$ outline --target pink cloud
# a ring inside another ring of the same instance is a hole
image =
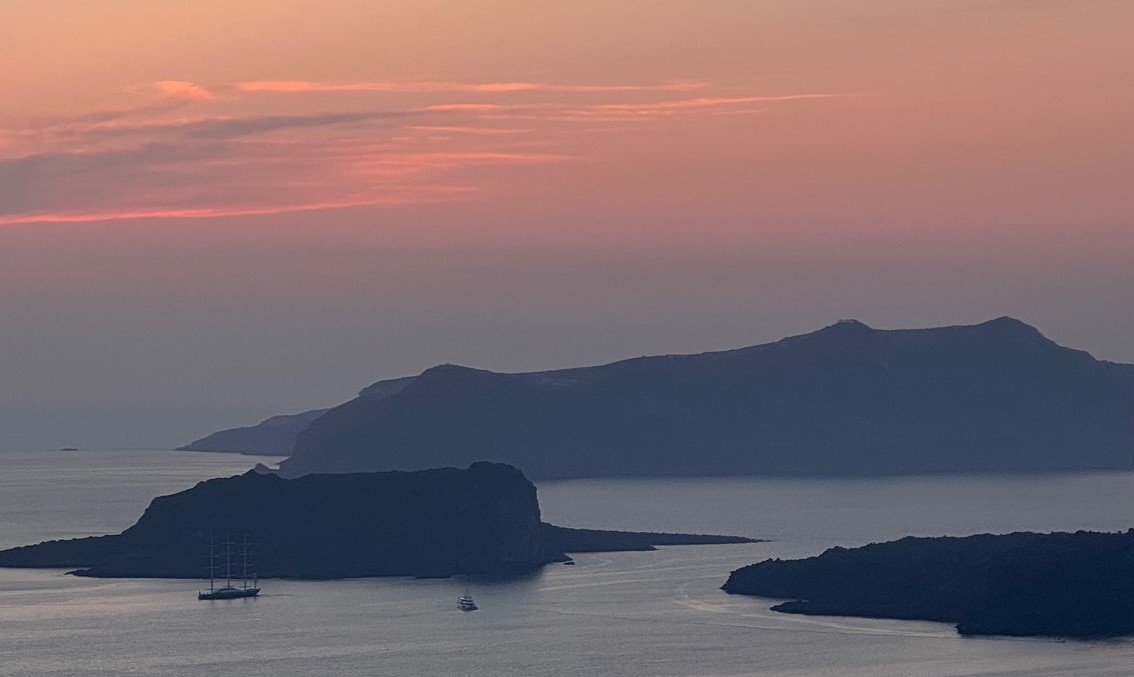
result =
[[[215,99],[215,95],[203,86],[189,81],[173,80],[164,80],[153,83],[154,88],[160,93],[165,96],[173,98],[195,100],[210,100]]]
[[[525,81],[470,82],[421,80],[417,81],[319,81],[297,80],[255,80],[236,83],[234,89],[245,92],[279,93],[366,92],[415,93],[473,93],[496,94],[520,92],[616,93],[621,92],[661,92],[690,91],[709,87],[707,81],[677,80],[659,84],[623,84],[619,85],[565,84]]]
[[[775,102],[815,99],[825,99],[834,98],[847,95],[817,93],[771,96],[725,97],[703,97],[688,99],[671,100],[648,103],[620,103],[600,104],[589,107],[594,110],[627,111],[652,111],[698,109],[754,103]]]
[[[87,222],[125,219],[222,217],[471,199],[487,193],[499,176],[481,169],[534,166],[577,161],[603,152],[601,145],[580,153],[579,134],[608,121],[622,126],[663,121],[676,116],[740,115],[759,112],[776,102],[834,98],[838,94],[737,95],[736,88],[710,88],[704,81],[673,81],[656,85],[553,84],[522,81],[466,83],[443,81],[388,81],[318,82],[295,80],[257,80],[220,87],[227,95],[209,107],[209,115],[184,113],[191,102],[217,99],[212,90],[191,81],[163,80],[152,85],[159,97],[142,105],[45,121],[17,129],[0,129],[0,225],[40,222]],[[422,92],[480,94],[489,100],[454,101],[379,110],[328,108],[317,113],[282,101],[268,111],[245,101],[249,92],[323,92],[328,91],[382,91],[396,95]],[[533,92],[523,103],[506,98],[514,92]],[[583,102],[563,94],[593,93]]]
[[[474,112],[486,112],[503,110],[516,107],[496,104],[472,103],[452,103],[450,104],[438,104],[425,107],[421,110],[430,111]]]
[[[402,194],[360,199],[318,202],[319,201],[272,205],[242,205],[190,208],[132,208],[97,210],[68,210],[35,212],[7,215],[0,215],[0,226],[36,223],[80,223],[154,218],[159,219],[172,218],[176,219],[265,215],[371,206],[391,206],[417,203],[426,201],[436,202],[461,198],[471,192],[468,186],[455,185],[451,186],[433,186],[427,199],[420,192],[408,191]]]
[[[577,160],[576,156],[552,153],[485,151],[434,151],[432,152],[413,152],[361,158],[355,162],[355,170],[363,174],[369,173],[405,175],[407,173],[453,169],[479,165],[506,165],[556,163]]]
[[[412,125],[410,129],[419,131],[434,132],[444,134],[462,134],[488,136],[496,136],[517,134],[532,131],[531,129],[517,128],[485,127],[446,125]],[[0,146],[4,140],[0,138]]]

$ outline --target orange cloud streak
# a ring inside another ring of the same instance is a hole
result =
[[[706,97],[665,101],[649,103],[640,103],[630,104],[622,103],[600,104],[589,107],[594,110],[605,111],[651,111],[708,108],[742,104],[817,99],[825,99],[849,96],[844,94],[816,93],[772,96],[726,97]]]
[[[588,157],[561,152],[564,129],[585,129],[601,122],[636,124],[674,117],[764,112],[760,104],[854,95],[812,93],[738,97],[735,89],[716,89],[683,97],[678,94],[708,88],[705,81],[679,80],[653,85],[601,85],[530,82],[377,81],[322,82],[299,80],[255,80],[226,85],[217,90],[227,94],[207,116],[178,113],[191,102],[216,99],[212,90],[189,80],[160,80],[151,86],[162,98],[149,104],[52,121],[24,129],[0,129],[0,146],[10,142],[0,157],[0,174],[14,177],[9,186],[26,179],[36,189],[10,203],[7,214],[0,213],[0,226],[40,222],[79,223],[129,219],[175,219],[267,215],[280,213],[469,199],[485,187],[477,167],[564,163]],[[390,110],[310,113],[285,110],[241,115],[241,92],[305,93],[304,92],[476,93],[493,97],[488,101],[452,101]],[[546,95],[527,102],[501,100],[506,94],[531,91]],[[563,93],[601,93],[607,96],[581,102],[569,100]],[[532,137],[544,128],[555,132],[552,138]],[[76,186],[65,178],[81,173],[85,180]],[[505,135],[525,133],[511,144]]]
[[[420,131],[443,133],[463,134],[493,136],[517,134],[527,132],[532,130],[520,128],[482,127],[462,126],[427,125],[412,125],[409,129]],[[0,146],[4,140],[0,137]]]
[[[173,98],[196,100],[211,100],[215,98],[214,94],[203,86],[193,82],[176,80],[163,80],[154,83],[154,88],[163,95]]]
[[[94,211],[70,211],[26,213],[0,216],[0,226],[36,223],[80,223],[153,218],[198,218],[265,215],[370,206],[389,206],[409,204],[425,201],[437,201],[459,199],[472,192],[470,186],[430,186],[428,191],[410,191],[412,194],[362,199],[290,204],[269,206],[243,206],[221,207],[130,209]],[[418,194],[428,192],[429,196]]]
[[[474,165],[538,164],[548,163],[567,162],[579,159],[575,156],[562,154],[488,151],[438,151],[409,153],[360,160],[354,163],[356,171],[365,174],[371,173],[384,175],[392,173],[402,177],[408,173],[444,169],[449,169]]]
[[[606,93],[648,91],[691,91],[708,87],[707,81],[677,80],[655,85],[612,85],[560,84],[524,81],[509,81],[476,83],[445,81],[318,81],[296,80],[258,80],[235,83],[235,90],[248,92],[285,93],[361,92],[424,93],[485,93],[492,94],[536,91],[582,93]]]
[[[439,104],[424,107],[422,110],[429,111],[471,112],[488,112],[508,109],[513,107],[497,104],[469,103],[453,103],[451,104]]]

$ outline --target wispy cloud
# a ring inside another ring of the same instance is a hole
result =
[[[802,93],[798,94],[767,96],[737,96],[693,97],[637,102],[587,103],[546,102],[542,103],[496,103],[458,102],[429,105],[420,110],[435,112],[467,113],[485,120],[499,120],[516,119],[551,122],[604,122],[617,121],[640,122],[682,115],[720,114],[744,114],[768,112],[767,105],[786,102],[816,100],[861,96],[860,94],[820,93]]]
[[[356,113],[328,113],[308,115],[280,115],[252,116],[239,118],[209,119],[193,121],[180,126],[181,131],[187,136],[197,138],[230,138],[260,134],[286,129],[323,127],[383,119],[404,118],[413,114],[408,111],[372,111]]]
[[[658,84],[570,84],[524,81],[467,82],[426,80],[406,81],[387,81],[383,80],[351,81],[267,80],[236,82],[234,89],[244,92],[280,93],[375,92],[400,93],[463,93],[496,94],[524,92],[587,93],[668,92],[690,91],[707,88],[710,83],[693,80],[676,80]]]
[[[522,108],[526,109],[533,107],[528,105],[516,105],[510,106],[498,104],[480,103],[469,103],[453,103],[437,104],[426,106],[421,110],[432,111],[455,112],[480,113]]]
[[[466,186],[439,186],[426,191],[415,191],[378,198],[320,202],[279,203],[275,205],[225,206],[190,208],[114,209],[85,211],[79,210],[48,212],[32,212],[9,215],[0,215],[0,226],[50,222],[55,223],[81,223],[140,219],[199,218],[266,215],[356,207],[401,205],[427,201],[433,202],[462,198],[472,190]]]
[[[846,95],[832,94],[810,93],[808,94],[798,94],[774,96],[722,97],[705,97],[675,100],[670,100],[641,104],[629,104],[617,103],[596,105],[594,108],[606,110],[664,110],[717,107],[724,105],[777,102],[813,99],[828,99]]]
[[[197,100],[211,100],[216,98],[214,94],[205,87],[199,84],[193,82],[177,80],[164,80],[153,83],[154,88],[163,95],[174,98]]]
[[[843,95],[829,94],[794,94],[777,96],[719,97],[703,97],[666,100],[642,103],[611,103],[565,107],[561,113],[559,119],[571,119],[607,121],[629,121],[664,118],[681,115],[713,113],[744,114],[766,112],[767,108],[753,108],[752,104],[836,98]]]
[[[455,82],[438,80],[319,82],[300,80],[260,80],[210,86],[184,80],[162,80],[147,87],[148,98],[118,108],[0,128],[0,224],[242,216],[352,207],[406,204],[474,199],[487,187],[485,167],[531,167],[580,161],[577,141],[582,134],[614,124],[626,129],[679,116],[744,115],[762,112],[786,102],[818,101],[843,95],[825,93],[755,94],[702,81],[678,80],[654,84],[560,84],[531,81]],[[328,92],[382,92],[384,108],[361,108],[317,95]],[[278,98],[267,115],[261,94],[312,94]]]
[[[466,134],[482,136],[497,136],[518,134],[533,131],[528,128],[512,128],[490,127],[467,126],[447,125],[412,125],[410,129],[418,131],[432,132],[446,134]],[[0,145],[4,142],[0,137]]]

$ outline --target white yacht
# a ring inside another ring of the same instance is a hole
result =
[[[458,598],[458,608],[463,611],[474,611],[478,609],[478,607],[472,597],[467,592]]]

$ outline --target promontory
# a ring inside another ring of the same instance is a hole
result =
[[[509,575],[531,571],[549,563],[567,560],[566,552],[651,549],[656,545],[752,542],[742,537],[595,531],[555,527],[542,523],[535,486],[512,466],[479,462],[465,469],[443,468],[422,471],[312,475],[291,479],[251,471],[243,475],[206,481],[179,493],[154,499],[138,522],[120,534],[49,542],[0,551],[0,567],[76,568],[79,575],[106,577],[202,578],[210,540],[242,539],[246,534],[253,543],[254,569],[260,576],[320,579],[377,576]]]
[[[1123,533],[1021,533],[960,537],[910,538],[853,548],[832,548],[816,557],[798,560],[768,560],[733,571],[723,588],[727,592],[788,600],[771,608],[785,613],[916,619],[954,623],[962,635],[1053,636],[1086,638],[1134,635],[1134,530]]]

